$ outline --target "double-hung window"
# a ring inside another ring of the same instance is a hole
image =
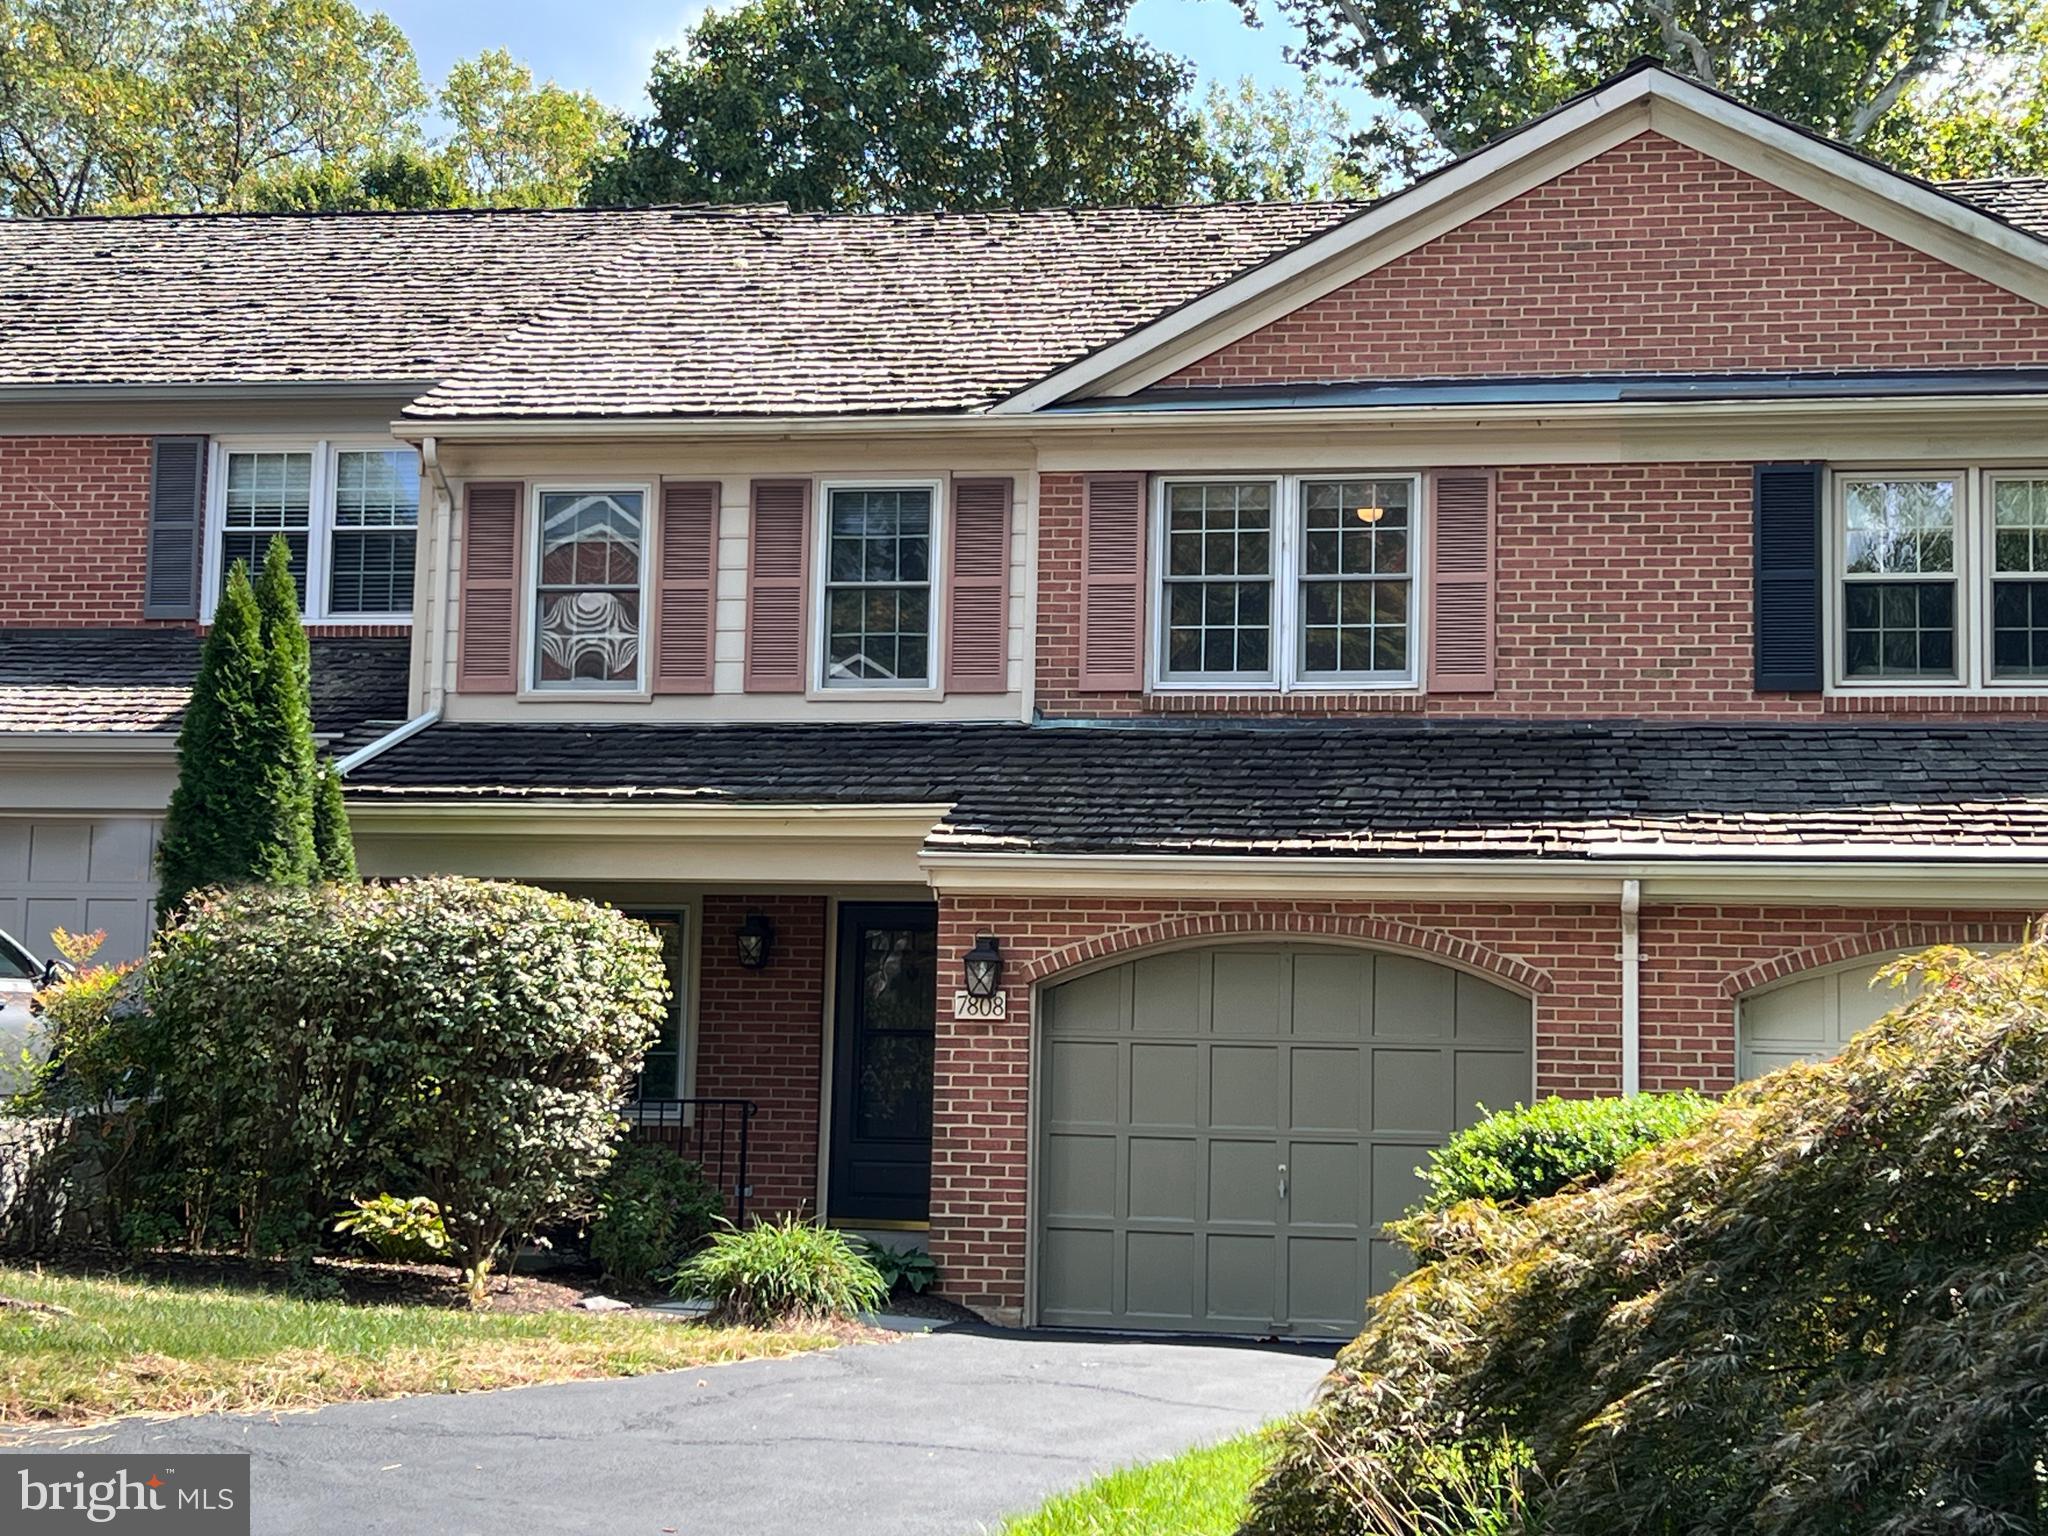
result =
[[[1159,487],[1156,517],[1157,603],[1155,682],[1166,687],[1306,690],[1413,686],[1421,618],[1416,570],[1420,480],[1414,476],[1306,474],[1291,476],[1164,480]]]
[[[929,484],[827,486],[824,490],[824,549],[822,682],[826,689],[931,687],[935,683],[932,573],[935,565],[937,488]]]
[[[1904,471],[1835,472],[1833,479],[1830,543],[1836,565],[1830,643],[1835,685],[1841,689],[1975,691],[2034,688],[2048,682],[2048,471],[1982,470],[1939,473]]]
[[[638,690],[644,687],[648,488],[644,487],[541,487],[535,490],[534,523],[531,683],[536,690]]]
[[[325,441],[283,442],[229,439],[216,444],[209,510],[213,559],[209,560],[209,615],[229,567],[238,560],[259,571],[275,538],[287,543],[303,616],[308,620],[401,622],[411,618],[420,491],[420,463],[413,450],[393,445]]]

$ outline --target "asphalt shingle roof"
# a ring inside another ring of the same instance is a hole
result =
[[[2048,177],[2033,177],[1969,179],[1935,183],[1940,190],[1974,204],[2033,234],[2048,235]]]
[[[177,731],[199,661],[201,638],[183,629],[0,629],[0,732],[81,734]],[[403,637],[314,637],[312,641],[312,694],[316,729],[339,752],[355,749],[404,719],[408,700],[409,640]]]
[[[414,408],[418,416],[705,415],[926,411],[987,405],[1346,217],[1357,205],[1324,202],[978,214],[813,215],[773,207],[0,220],[0,389],[43,386],[440,382]]]
[[[2048,847],[2048,726],[1489,724],[1372,722],[1062,726],[905,724],[608,726],[443,724],[375,757],[350,778],[350,795],[364,799],[601,800],[618,802],[947,803],[953,807],[929,838],[933,849],[1057,853],[1586,856],[1728,847],[1757,853],[1826,845],[1914,845],[1933,857],[1955,849]]]

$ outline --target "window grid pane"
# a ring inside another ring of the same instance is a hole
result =
[[[1303,539],[1299,665],[1303,675],[1406,673],[1409,666],[1409,621],[1411,586],[1412,483],[1408,481],[1330,480],[1303,482]]]
[[[291,552],[291,565],[301,611],[306,605],[310,547],[312,456],[310,452],[235,452],[226,454],[224,526],[221,555],[222,572],[237,559],[245,562],[253,576],[261,569],[273,537],[283,535]]]
[[[345,450],[335,455],[334,527],[332,536],[327,608],[330,614],[409,614],[413,596],[413,570],[420,487],[419,461],[413,453],[402,450]]]
[[[1954,583],[1946,581],[1926,582],[1867,581],[1846,583],[1844,601],[1845,672],[1851,678],[1953,677],[1955,670],[1955,618]]]
[[[828,514],[826,681],[829,686],[929,683],[930,587],[932,496],[928,487],[833,489]]]
[[[1271,670],[1273,483],[1220,481],[1172,484],[1167,491],[1167,523],[1165,668],[1169,674],[1265,674]]]
[[[1895,481],[1851,481],[1845,488],[1845,564],[1849,575],[1886,575],[1953,572],[1958,485],[1949,480],[1899,480]]]
[[[631,687],[637,684],[640,649],[643,494],[635,491],[612,492],[543,492],[540,499],[540,548],[536,587],[537,684],[544,687]]]

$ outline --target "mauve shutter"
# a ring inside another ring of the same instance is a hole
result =
[[[1759,690],[1817,691],[1823,687],[1822,640],[1821,465],[1815,463],[1757,464],[1753,474],[1755,605],[1755,647],[1754,686]]]
[[[517,649],[521,507],[524,497],[523,483],[495,482],[466,485],[458,620],[457,689],[467,693],[511,693],[517,690],[518,660]]]
[[[748,692],[801,692],[805,689],[806,583],[809,544],[810,484],[808,480],[763,480],[752,483],[747,597],[748,601],[744,685]]]
[[[656,575],[653,692],[674,694],[709,693],[713,688],[714,594],[720,489],[718,482],[665,482],[662,487],[659,564]]]
[[[198,615],[198,599],[206,442],[204,437],[158,437],[153,443],[143,617],[155,619],[195,619]]]
[[[945,687],[955,693],[1004,693],[1007,685],[1008,590],[1013,482],[1009,478],[955,480],[954,485],[947,596]]]
[[[1492,470],[1441,470],[1430,478],[1431,525],[1427,687],[1431,693],[1490,692],[1495,687],[1494,562],[1495,479]]]
[[[1145,477],[1137,473],[1103,473],[1084,477],[1082,602],[1078,688],[1083,691],[1131,691],[1143,688]]]

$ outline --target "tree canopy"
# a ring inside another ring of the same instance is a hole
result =
[[[1833,138],[1881,152],[1907,169],[1941,168],[1948,105],[1960,90],[1980,111],[1979,139],[2025,117],[2042,95],[2037,35],[2041,0],[1791,0],[1767,6],[1688,0],[1279,0],[1281,15],[1301,29],[1300,58],[1358,84],[1396,109],[1361,135],[1358,147],[1372,165],[1401,179],[1506,132],[1644,55]],[[2032,56],[2013,89],[1988,93],[1981,82],[1985,65]],[[1238,0],[1249,21],[1259,20],[1260,0]]]
[[[1192,67],[1126,32],[1129,0],[747,0],[701,18],[683,47],[658,54],[649,84],[654,113],[631,127],[624,150],[598,167],[587,198],[593,203],[782,201],[802,210],[988,209],[1185,201],[1196,196],[1212,163],[1199,116],[1187,99]]]

